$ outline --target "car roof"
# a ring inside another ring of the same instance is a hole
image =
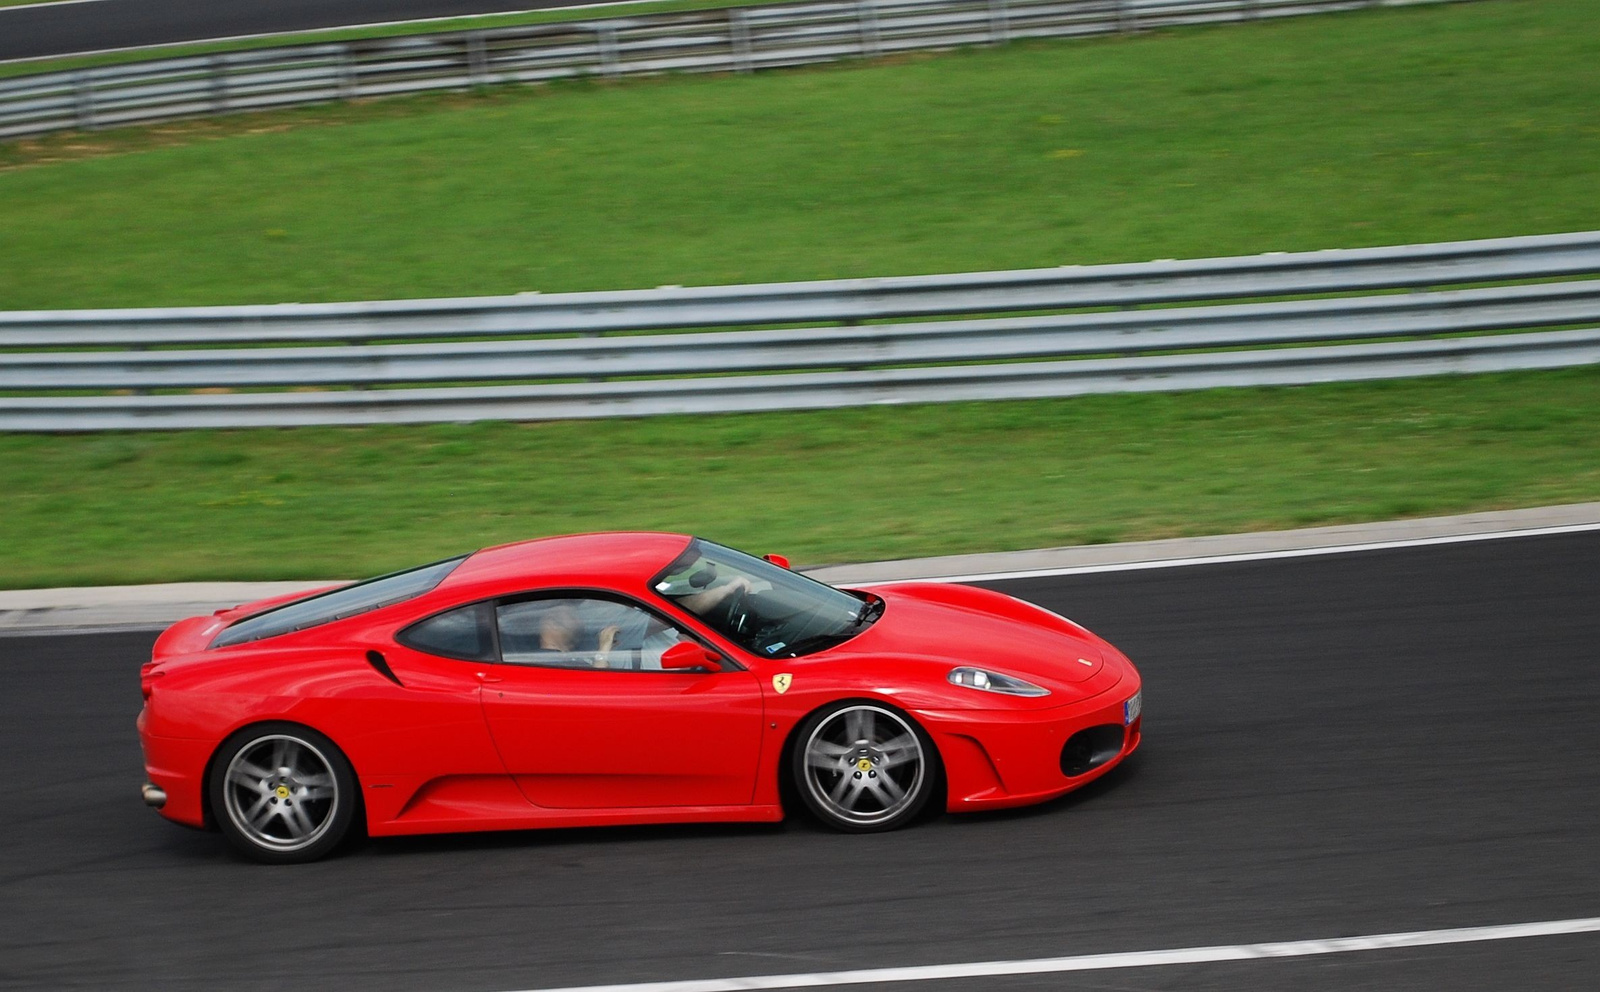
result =
[[[476,594],[565,585],[639,590],[683,552],[692,539],[689,535],[649,532],[611,532],[542,538],[487,548],[472,554],[441,583],[437,591],[451,590],[461,592],[470,586]]]

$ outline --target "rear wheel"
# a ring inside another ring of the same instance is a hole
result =
[[[926,734],[906,716],[886,706],[865,702],[847,702],[818,711],[802,725],[792,759],[794,780],[806,806],[827,825],[848,832],[890,831],[913,820],[926,806],[938,782],[937,754]]]
[[[266,863],[298,863],[316,860],[331,852],[348,832],[358,801],[353,770],[339,749],[325,735],[296,724],[272,723],[244,729],[223,742],[213,763],[210,786],[211,806],[220,829],[234,847],[248,858]]]

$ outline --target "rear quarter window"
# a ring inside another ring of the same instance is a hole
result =
[[[494,649],[488,607],[483,604],[475,604],[430,617],[408,627],[397,635],[396,640],[403,645],[426,653],[459,660],[486,661],[492,659]]]

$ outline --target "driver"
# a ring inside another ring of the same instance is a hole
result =
[[[723,585],[679,597],[678,602],[691,612],[703,617],[726,602],[736,593],[749,593],[753,586],[747,577],[741,575],[735,577]]]

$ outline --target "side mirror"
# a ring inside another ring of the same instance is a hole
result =
[[[721,671],[720,656],[692,641],[682,641],[665,650],[660,659],[662,670],[707,670],[711,672]]]
[[[790,569],[790,562],[788,558],[784,556],[776,554],[768,554],[763,556],[763,559],[784,569]]]

